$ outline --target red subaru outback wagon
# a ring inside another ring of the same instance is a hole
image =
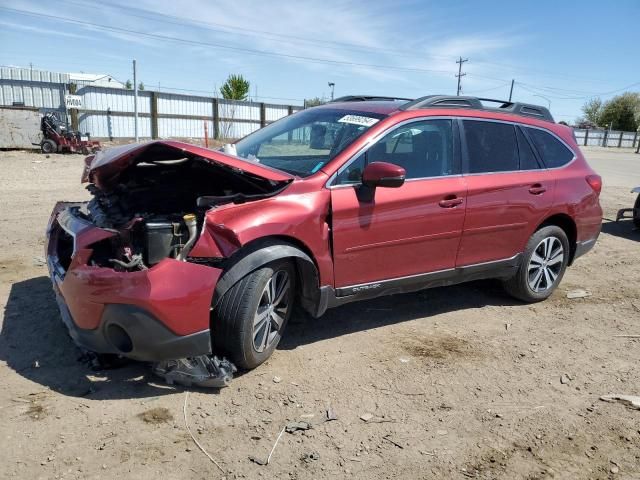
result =
[[[595,245],[601,226],[600,177],[588,166],[569,128],[555,123],[547,109],[534,105],[499,101],[494,107],[475,97],[429,96],[410,101],[390,98],[353,96],[288,116],[217,152],[176,141],[156,141],[113,148],[88,157],[83,177],[93,197],[88,203],[57,203],[48,225],[47,259],[62,317],[76,343],[86,350],[157,362],[179,359],[213,359],[223,355],[242,369],[255,368],[273,353],[296,304],[317,318],[328,308],[363,299],[484,278],[501,278],[508,293],[527,303],[546,299],[559,284],[568,265]]]

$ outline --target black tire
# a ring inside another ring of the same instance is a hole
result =
[[[269,358],[277,346],[293,310],[296,288],[296,271],[293,263],[287,260],[278,260],[246,275],[225,293],[215,308],[212,327],[212,334],[215,351],[227,355],[235,365],[242,369],[253,369]],[[272,281],[277,286],[285,275],[288,280],[287,290],[284,294],[282,303],[269,310],[267,287]],[[254,321],[258,315],[259,306],[264,311],[274,312],[267,314],[263,330],[258,326],[254,332]],[[279,324],[277,318],[282,319]]]
[[[511,278],[503,282],[504,289],[512,296],[522,301],[532,303],[544,300],[552,294],[562,279],[569,261],[570,249],[568,238],[564,230],[557,226],[552,225],[541,228],[534,233],[529,240],[524,251],[521,263],[516,274]],[[559,243],[562,247],[562,260],[558,261],[557,247]],[[547,258],[543,253],[547,247],[550,251]],[[544,257],[542,262],[537,262],[539,257]],[[537,277],[539,272],[542,277]],[[549,279],[554,279],[550,284]]]
[[[57,145],[53,140],[49,139],[45,139],[41,144],[41,149],[43,153],[47,154],[56,153],[57,151]]]
[[[633,222],[636,228],[640,229],[640,194],[639,194],[635,201],[633,215]]]

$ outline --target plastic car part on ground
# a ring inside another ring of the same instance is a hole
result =
[[[226,359],[219,359],[215,356],[202,355],[202,356],[163,361],[155,364],[152,371],[157,375],[164,378],[169,385],[177,384],[189,387],[193,386],[209,388],[222,388],[229,385],[237,369],[231,362]]]

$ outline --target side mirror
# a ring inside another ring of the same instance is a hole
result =
[[[406,172],[404,168],[394,164],[385,162],[372,162],[365,167],[362,176],[362,184],[357,191],[357,196],[360,201],[367,202],[373,201],[376,187],[397,188],[403,185],[405,180]]]
[[[378,187],[396,188],[400,187],[405,183],[406,172],[403,167],[391,163],[383,162],[372,162],[365,167],[362,177],[362,184],[372,188]]]

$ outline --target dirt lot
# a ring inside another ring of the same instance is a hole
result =
[[[640,478],[640,411],[598,400],[603,393],[640,394],[639,340],[615,335],[640,334],[640,231],[633,231],[631,222],[611,223],[617,209],[632,205],[629,187],[640,184],[640,156],[630,152],[593,150],[585,152],[605,181],[602,200],[605,211],[603,233],[593,252],[577,261],[551,299],[536,305],[521,305],[503,294],[498,283],[488,281],[379,299],[331,310],[323,318],[290,326],[283,343],[268,363],[235,379],[230,387],[219,391],[190,390],[186,413],[193,435],[222,467],[224,474],[195,446],[186,429],[183,414],[187,391],[166,386],[141,363],[97,372],[81,361],[60,320],[42,257],[44,230],[54,200],[81,200],[88,197],[79,183],[82,157],[0,152],[0,212],[3,233],[0,243],[0,300],[3,310],[0,340],[0,475],[4,478],[289,478],[293,479],[356,478],[636,479]],[[265,460],[285,423],[296,420],[310,422],[312,430],[283,434],[267,467],[249,461],[249,455]],[[590,291],[591,297],[569,300],[565,295],[578,287]],[[334,411],[338,420],[325,422],[327,407]]]

